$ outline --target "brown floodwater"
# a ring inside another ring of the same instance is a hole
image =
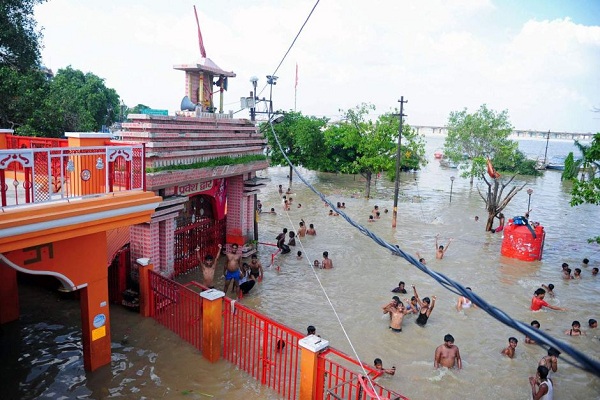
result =
[[[455,311],[456,297],[424,274],[347,224],[342,217],[328,217],[328,207],[294,177],[293,191],[294,205],[288,214],[283,212],[277,190],[279,183],[287,187],[287,167],[265,170],[261,175],[271,180],[260,197],[264,209],[275,207],[279,215],[261,215],[259,236],[262,243],[272,243],[282,228],[297,229],[300,218],[315,225],[318,235],[301,240],[291,254],[275,258],[275,267],[266,267],[264,280],[241,302],[301,332],[311,323],[332,346],[370,363],[376,357],[382,358],[385,367],[397,366],[396,376],[383,378],[379,383],[413,399],[481,399],[493,396],[504,399],[530,399],[529,379],[545,351],[540,347],[524,344],[523,335],[498,322],[479,309]],[[569,207],[569,185],[560,181],[560,174],[549,170],[543,177],[527,178],[525,189],[515,197],[505,212],[508,217],[523,214],[527,207],[526,188],[533,188],[531,220],[540,221],[547,231],[543,261],[527,263],[500,257],[501,234],[484,233],[485,209],[476,188],[460,177],[456,170],[442,168],[433,158],[423,172],[402,174],[398,227],[391,229],[393,184],[381,178],[374,182],[372,200],[352,196],[362,191],[364,183],[360,177],[302,171],[306,178],[334,202],[345,201],[347,214],[389,242],[412,254],[421,253],[431,268],[474,289],[483,298],[522,322],[540,321],[542,329],[599,361],[600,357],[600,332],[586,329],[588,318],[599,319],[600,278],[591,276],[591,267],[600,265],[599,246],[586,243],[586,238],[598,234],[599,206]],[[118,307],[111,307],[113,354],[111,366],[85,374],[81,356],[78,300],[61,298],[59,292],[36,285],[21,285],[22,320],[1,327],[0,387],[4,398],[93,398],[278,399],[276,395],[225,361],[211,364],[202,359],[199,352],[154,321]],[[405,317],[402,334],[394,334],[387,329],[388,323],[380,308],[392,298],[390,291],[401,280],[416,285],[421,297],[436,295],[439,300],[425,329],[416,325],[412,316]],[[561,355],[558,372],[554,376],[556,399],[600,399],[600,379],[571,365]],[[447,332],[454,336],[463,358],[463,371],[433,369],[433,353]],[[554,283],[556,296],[548,302],[570,309],[566,312],[544,311],[535,313],[528,310],[532,294],[542,284]],[[581,280],[564,281],[559,277],[562,261],[583,269]],[[314,270],[309,266],[315,258],[321,260],[323,251],[328,251],[335,265],[333,270]],[[500,354],[510,335],[520,339],[514,360]],[[444,245],[454,238],[443,260],[434,259],[434,241],[437,233]],[[574,320],[580,320],[588,335],[582,338],[563,335]],[[365,222],[375,204],[391,211],[375,223]],[[260,245],[259,257],[264,266],[270,265],[272,246]],[[441,139],[428,140],[428,155],[441,145]],[[196,271],[180,280],[202,280]],[[450,176],[457,176],[452,187],[452,204],[450,200]],[[591,260],[589,268],[580,265],[584,256]],[[299,249],[304,255],[299,261],[295,255]]]

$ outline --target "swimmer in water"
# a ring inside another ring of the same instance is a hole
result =
[[[454,343],[454,339],[452,335],[448,334],[444,336],[444,344],[437,347],[435,352],[434,359],[434,368],[436,369],[440,367],[452,368],[457,367],[458,370],[462,369],[462,362],[460,354],[459,349]]]
[[[515,337],[511,337],[508,339],[509,343],[508,347],[507,347],[501,351],[501,354],[505,355],[510,358],[514,358],[515,354],[516,346],[517,348],[518,341]]]
[[[437,234],[435,238],[436,258],[439,259],[443,259],[444,256],[446,251],[448,250],[449,246],[453,239],[451,238],[450,238],[446,247],[442,246],[438,246],[438,242],[439,234]]]
[[[539,321],[535,320],[532,320],[530,324],[533,328],[538,329],[540,329],[540,325]],[[525,343],[528,344],[534,344],[536,343],[535,340],[534,340],[527,336],[525,336]]]
[[[464,309],[468,309],[472,307],[475,308],[477,307],[467,298],[468,297],[460,296],[457,302],[456,308],[458,312]],[[471,291],[471,287],[467,287],[464,289]]]

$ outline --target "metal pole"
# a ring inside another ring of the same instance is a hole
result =
[[[452,200],[453,187],[453,183],[455,179],[455,177],[453,176],[450,177],[451,181],[451,185],[450,198],[450,204]]]
[[[400,103],[399,126],[398,137],[398,141],[396,159],[396,169],[395,184],[394,199],[392,221],[392,227],[395,228],[397,224],[397,206],[398,202],[399,190],[401,152],[401,140],[403,124],[403,104],[407,103],[401,95]]]
[[[528,202],[527,213],[529,213],[531,209],[532,208],[530,208],[531,196],[533,192],[533,188],[532,190],[531,188],[527,190],[528,198]]]

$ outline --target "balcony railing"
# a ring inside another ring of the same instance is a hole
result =
[[[97,147],[43,148],[29,148],[0,150],[0,192],[2,207],[10,207],[27,204],[35,204],[88,197],[117,192],[145,189],[145,175],[144,146],[140,145]]]

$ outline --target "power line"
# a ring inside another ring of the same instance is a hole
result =
[[[310,184],[300,173],[286,155],[271,122],[269,122],[272,134],[284,158],[302,182],[349,223],[382,247],[401,257],[420,270],[434,279],[442,286],[453,293],[466,297],[491,316],[505,325],[514,329],[535,340],[541,347],[541,343],[553,347],[570,356],[576,361],[572,364],[595,375],[600,377],[600,362],[591,358],[567,344],[553,337],[541,330],[536,329],[527,324],[514,319],[500,309],[488,303],[473,291],[467,289],[461,284],[436,271],[429,268],[401,249],[387,242],[353,220],[340,210],[321,193]],[[351,341],[346,334],[347,341]],[[350,342],[353,351],[354,348]]]

